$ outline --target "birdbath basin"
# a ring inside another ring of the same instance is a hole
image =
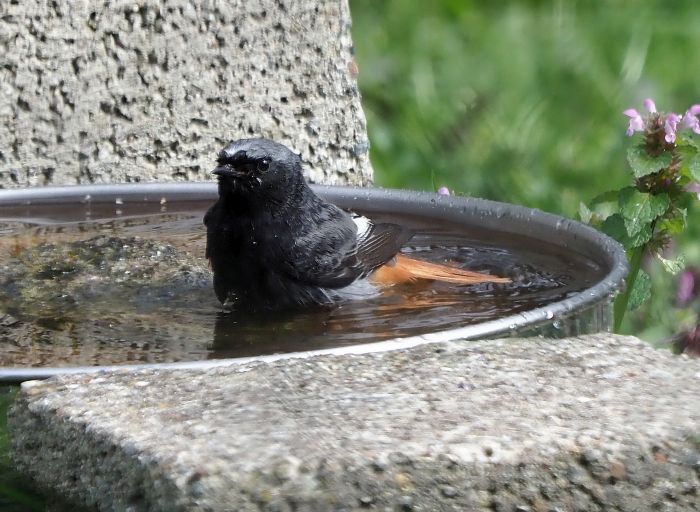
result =
[[[221,311],[211,288],[211,275],[204,257],[203,211],[217,198],[216,185],[209,183],[156,183],[1,190],[0,200],[0,381],[9,382],[109,368],[175,367],[203,368],[262,359],[305,357],[323,353],[358,353],[396,349],[432,342],[516,335],[570,336],[610,329],[612,313],[611,300],[622,285],[628,267],[624,251],[615,241],[583,224],[533,209],[478,199],[390,189],[316,186],[314,192],[341,207],[373,217],[406,223],[417,233],[404,249],[414,257],[430,259],[510,277],[513,283],[455,287],[426,283],[393,289],[369,300],[349,300],[335,307],[270,316]]]

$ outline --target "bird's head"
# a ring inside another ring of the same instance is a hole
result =
[[[298,186],[304,182],[300,157],[283,145],[263,138],[241,139],[230,143],[217,155],[217,167],[211,172],[218,177],[220,195],[232,194],[249,198],[269,199],[277,203]]]

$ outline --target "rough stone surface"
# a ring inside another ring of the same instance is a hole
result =
[[[364,115],[361,108],[349,30],[350,16],[347,0],[296,2],[284,0],[248,0],[192,2],[188,0],[94,2],[86,0],[5,0],[0,3],[0,187],[136,181],[208,180],[216,153],[231,139],[254,136],[268,136],[297,150],[307,164],[308,177],[315,182],[365,184],[371,179]]]
[[[516,339],[429,345],[405,351],[261,363],[199,372],[150,371],[66,377],[25,383],[9,419],[16,465],[42,485],[104,510],[257,510],[284,511],[373,510],[594,511],[697,510],[700,505],[700,403],[697,399],[700,361],[652,349],[635,338],[599,335],[564,340]]]

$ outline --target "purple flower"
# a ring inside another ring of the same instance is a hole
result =
[[[645,107],[649,113],[657,113],[657,111],[655,103],[652,99],[648,98],[643,101],[644,108]]]
[[[672,112],[667,115],[664,125],[665,134],[665,138],[666,142],[671,143],[675,143],[677,130],[678,125],[682,117]]]
[[[676,299],[677,304],[681,307],[685,307],[700,294],[700,269],[691,266],[682,271],[679,277]]]
[[[700,104],[697,104],[690,107],[682,117],[682,123],[683,127],[691,129],[695,133],[700,135],[700,122],[697,117],[700,112]]]
[[[695,193],[699,201],[700,199],[700,183],[696,182],[692,182],[687,185],[686,190],[692,193]]]
[[[641,132],[645,130],[646,125],[645,120],[639,112],[635,108],[631,108],[624,111],[623,114],[631,118],[626,133],[629,137],[638,131]],[[657,114],[656,106],[653,100],[648,98],[643,101],[645,109],[651,114]]]
[[[448,188],[443,186],[438,189],[437,193],[440,195],[446,196],[450,196],[450,192]]]
[[[635,109],[631,108],[624,111],[623,114],[631,118],[626,133],[628,136],[632,136],[635,132],[639,131],[640,132],[644,131],[645,125],[644,121],[641,115]]]
[[[673,112],[668,113],[658,112],[655,104],[652,99],[646,98],[643,103],[649,114],[641,115],[636,109],[632,108],[626,110],[622,113],[630,118],[626,134],[631,137],[635,132],[640,132],[657,133],[658,128],[663,124],[664,132],[664,140],[670,144],[675,144],[679,129],[690,129],[697,134],[700,134],[700,121],[698,117],[700,114],[700,104],[693,105],[681,116]]]

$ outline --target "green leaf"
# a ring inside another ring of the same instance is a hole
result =
[[[657,228],[660,233],[663,233],[673,235],[682,233],[687,228],[687,210],[682,208],[674,208],[670,217],[661,219],[657,224]]]
[[[656,252],[656,257],[661,263],[665,271],[671,274],[671,275],[675,275],[682,271],[685,267],[685,261],[682,255],[674,259],[666,259]]]
[[[622,244],[624,248],[628,250],[645,245],[652,237],[651,223],[643,225],[639,231],[632,236],[629,235],[622,215],[618,214],[613,214],[604,220],[599,229]]]
[[[632,169],[634,176],[638,178],[654,173],[662,169],[667,167],[671,164],[672,156],[671,152],[664,152],[657,156],[649,155],[643,145],[629,147],[627,154],[628,163]]]
[[[589,225],[593,216],[593,213],[584,202],[580,202],[579,207],[579,217],[582,222]]]
[[[700,151],[693,145],[689,144],[685,144],[676,148],[681,157],[681,173],[687,174],[687,177],[700,182]]]
[[[629,249],[630,248],[641,247],[651,240],[653,234],[652,231],[651,224],[644,224],[638,232],[631,236],[630,235],[627,244],[624,246]]]
[[[618,190],[611,190],[600,194],[594,197],[589,203],[592,206],[602,203],[613,202],[617,202],[620,191]]]
[[[604,220],[600,227],[601,231],[619,242],[627,249],[631,248],[629,236],[625,227],[623,217],[617,213],[612,215],[611,215]]]
[[[632,311],[636,309],[649,299],[651,296],[651,280],[649,275],[644,270],[640,269],[632,288],[627,306],[627,311]]]
[[[693,147],[700,152],[700,146],[698,143],[697,139],[694,134],[692,134],[689,132],[685,132],[688,133],[688,134],[683,137],[684,142]]]
[[[653,195],[648,193],[640,192],[635,189],[626,188],[621,191],[619,200],[620,212],[623,218],[628,235],[632,237],[641,232],[647,230],[655,219],[665,213],[670,203],[669,196],[665,193]]]

